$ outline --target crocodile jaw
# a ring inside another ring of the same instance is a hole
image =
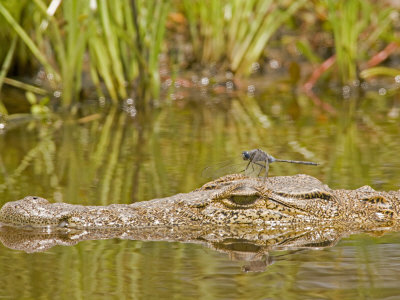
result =
[[[61,203],[50,203],[42,198],[29,196],[17,201],[6,203],[0,210],[0,224],[12,226],[40,228],[72,228],[83,229],[132,228],[180,226],[190,227],[238,225],[273,226],[307,226],[311,224],[337,224],[352,223],[366,226],[390,224],[399,220],[400,196],[398,191],[386,192],[378,192],[364,187],[353,191],[345,190],[331,190],[313,177],[303,175],[269,178],[267,183],[257,180],[235,175],[228,175],[205,185],[196,191],[185,194],[178,194],[170,197],[128,204],[114,204],[107,206],[86,206]]]
[[[108,228],[131,228],[161,226],[201,225],[203,221],[199,219],[198,208],[187,206],[191,202],[186,203],[179,195],[174,195],[176,196],[131,204],[114,204],[107,206],[89,206],[75,205],[64,203],[50,203],[44,198],[29,196],[21,200],[6,203],[0,210],[0,224],[18,227],[47,228],[67,228],[82,229],[99,228],[103,229]]]
[[[128,229],[144,227],[171,226],[199,227],[203,226],[254,225],[259,226],[293,224],[301,222],[312,222],[317,220],[306,214],[288,215],[283,212],[276,211],[269,209],[257,209],[235,210],[225,208],[219,203],[215,203],[211,200],[213,193],[206,191],[196,191],[188,194],[179,194],[175,196],[130,204],[114,204],[107,206],[86,206],[63,203],[50,203],[44,198],[28,196],[21,200],[6,203],[0,210],[0,223],[9,226],[39,228],[103,229],[112,228]]]

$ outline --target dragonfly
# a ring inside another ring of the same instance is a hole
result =
[[[252,150],[242,152],[242,159],[248,162],[246,166],[244,167],[243,163],[233,164],[229,161],[225,161],[209,167],[205,168],[202,173],[202,176],[208,178],[214,178],[222,176],[231,173],[243,173],[248,176],[255,176],[259,177],[264,170],[264,180],[268,177],[269,167],[270,164],[276,162],[282,162],[300,164],[316,166],[320,164],[313,162],[307,161],[303,161],[280,159],[276,158],[271,155],[260,149],[254,149]]]
[[[270,164],[274,162],[282,162],[299,164],[310,165],[318,165],[318,163],[307,161],[288,160],[284,159],[278,159],[269,154],[262,150],[258,149],[254,149],[249,151],[244,151],[242,152],[242,156],[243,160],[249,161],[246,167],[245,172],[252,164],[256,165],[260,167],[258,175],[259,177],[264,168],[265,169],[265,173],[264,178],[268,177],[269,165]]]

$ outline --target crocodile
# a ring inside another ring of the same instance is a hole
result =
[[[355,190],[333,190],[312,176],[304,175],[270,177],[266,180],[235,174],[222,177],[206,184],[194,191],[163,198],[129,204],[113,204],[106,206],[87,206],[64,203],[51,203],[44,198],[28,196],[21,200],[6,203],[0,210],[0,240],[15,249],[24,249],[29,252],[34,251],[42,251],[56,244],[74,244],[81,240],[92,239],[119,238],[141,240],[160,240],[207,243],[211,247],[219,249],[226,247],[227,241],[236,241],[247,242],[266,251],[278,247],[320,247],[334,244],[342,237],[357,232],[372,232],[399,231],[400,191],[381,192],[365,186]]]
[[[220,226],[244,224],[262,226],[278,226],[301,224],[318,224],[351,223],[366,227],[370,225],[395,222],[400,214],[400,191],[378,192],[367,186],[354,190],[332,190],[317,179],[307,175],[283,176],[271,177],[265,182],[258,178],[253,178],[238,174],[225,176],[213,181],[190,193],[173,195],[174,196],[129,204],[113,204],[106,206],[86,206],[63,203],[51,203],[44,198],[29,196],[21,200],[6,203],[0,210],[0,223],[13,226],[47,227],[82,228],[129,228],[161,226]]]

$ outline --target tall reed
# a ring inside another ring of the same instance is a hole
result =
[[[279,1],[269,0],[256,0],[244,1],[238,0],[228,1],[224,0],[208,1],[197,1],[185,0],[183,3],[183,10],[188,20],[191,38],[195,55],[197,56],[198,60],[204,63],[228,61],[229,67],[235,73],[245,75],[250,73],[252,64],[258,60],[262,54],[271,38],[276,31],[308,1],[301,0],[285,2],[286,4],[281,6]]]
[[[169,0],[150,2],[142,0],[123,0],[119,1],[101,0],[84,1],[74,0],[60,2],[55,0],[51,1],[49,6],[44,0],[33,0],[33,4],[25,2],[25,5],[34,5],[34,13],[27,17],[32,19],[34,26],[24,28],[16,18],[16,14],[0,2],[0,14],[8,24],[20,41],[24,43],[33,55],[42,65],[51,81],[53,89],[60,89],[62,93],[62,105],[67,107],[78,101],[83,85],[94,85],[100,95],[104,92],[103,84],[113,102],[127,98],[131,91],[142,91],[139,96],[148,100],[158,97],[160,83],[158,69],[158,59],[164,41],[165,23],[169,8]],[[85,72],[91,74],[91,80],[83,82],[82,76]],[[146,98],[143,91],[150,96]]]
[[[337,65],[340,74],[340,78],[343,83],[349,83],[359,78],[358,69],[360,68],[360,64],[368,59],[369,52],[376,53],[377,49],[378,41],[382,38],[386,40],[393,40],[394,37],[390,35],[391,29],[393,25],[391,15],[395,10],[390,7],[386,7],[379,3],[373,1],[351,0],[324,0],[328,13],[328,21],[333,33]]]
[[[290,20],[302,21],[303,12],[314,13],[318,10],[317,19],[327,19],[321,30],[330,32],[333,38],[337,66],[342,82],[351,82],[358,78],[358,70],[368,58],[381,50],[380,45],[396,41],[394,18],[396,10],[388,5],[372,0],[325,0],[310,2],[303,0],[248,0],[217,0],[213,1],[185,0],[181,2],[170,0],[149,1],[141,0],[98,0],[84,1],[35,0],[31,1],[0,1],[0,42],[8,47],[0,47],[0,55],[3,59],[0,74],[0,86],[6,82],[35,93],[34,87],[9,80],[7,74],[15,61],[40,65],[46,73],[46,89],[62,92],[61,103],[66,108],[78,101],[82,90],[96,90],[98,96],[107,96],[115,103],[132,96],[143,106],[151,100],[158,98],[160,89],[159,66],[159,56],[165,49],[166,20],[172,5],[184,15],[194,55],[197,61],[207,66],[218,63],[222,70],[228,69],[239,75],[249,75],[253,63],[267,53],[271,37]],[[323,61],[326,57],[317,57],[305,43],[301,43],[311,59]],[[307,28],[307,22],[303,22],[308,34],[307,38],[314,33],[314,28]],[[5,107],[0,103],[0,110],[5,113]]]

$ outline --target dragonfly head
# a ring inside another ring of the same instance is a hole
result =
[[[243,150],[242,155],[243,160],[249,160],[250,159],[250,155],[249,151],[244,151]]]

